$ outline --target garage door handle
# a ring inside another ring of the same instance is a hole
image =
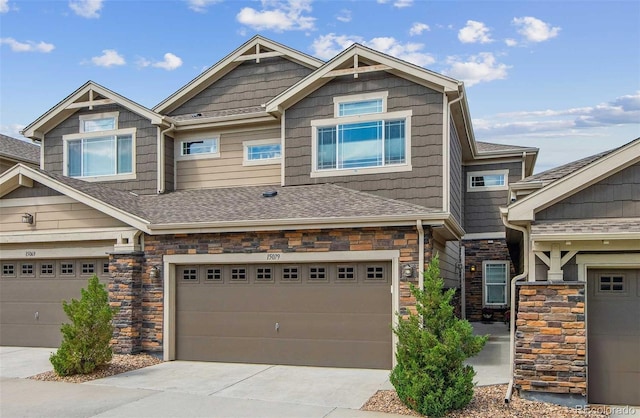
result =
[[[35,320],[38,320],[39,318],[39,312],[35,312],[34,316]]]
[[[279,332],[279,324],[277,321],[275,324],[275,331],[278,332]]]

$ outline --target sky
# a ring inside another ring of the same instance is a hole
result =
[[[356,42],[464,82],[476,140],[541,148],[535,168],[538,172],[625,144],[640,136],[640,1],[472,1],[380,0],[267,0],[257,1],[223,0],[90,0],[36,1],[0,0],[0,133],[21,139],[20,131],[90,79],[150,109],[252,37],[257,34],[326,61]]]

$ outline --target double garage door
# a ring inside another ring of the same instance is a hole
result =
[[[332,263],[310,264],[301,263],[293,265],[278,264],[256,265],[252,264],[186,265],[176,266],[177,295],[176,300],[176,358],[184,360],[211,361],[390,369],[392,364],[392,334],[391,263]]]
[[[640,271],[631,269],[619,270],[589,270],[588,279],[587,318],[588,352],[588,403],[623,405],[640,405]]]
[[[108,279],[108,259],[80,259],[58,260],[2,260],[0,275],[0,346],[58,347],[61,341],[60,325],[69,321],[62,307],[62,300],[69,301],[73,298],[79,299],[81,295],[80,289],[87,287],[88,280],[93,274],[97,274],[105,284]]]

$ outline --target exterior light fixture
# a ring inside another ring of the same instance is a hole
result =
[[[470,272],[476,272],[476,266],[477,265],[474,264],[470,265],[470,269],[469,267]]]
[[[34,222],[34,218],[32,214],[26,213],[23,216],[22,214],[21,222],[24,223],[29,224],[33,224]]]
[[[412,277],[413,275],[413,269],[411,265],[408,264],[404,266],[402,270],[402,274],[405,279],[408,279]]]
[[[149,274],[150,278],[155,279],[159,277],[160,273],[159,269],[155,266],[153,266],[150,270]]]

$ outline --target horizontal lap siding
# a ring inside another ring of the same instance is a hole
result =
[[[442,137],[443,131],[442,94],[411,82],[384,72],[359,75],[358,80],[351,77],[340,77],[326,84],[286,111],[286,140],[285,185],[296,185],[322,183],[333,183],[351,188],[430,207],[442,207]],[[388,111],[412,110],[411,142],[412,162],[413,170],[408,172],[358,175],[318,178],[311,178],[311,121],[317,119],[334,118],[333,97],[372,92],[388,91]]]
[[[463,212],[463,184],[462,153],[460,141],[452,119],[450,121],[450,207],[450,211],[460,225],[464,225]]]
[[[281,172],[280,163],[263,165],[243,166],[243,141],[265,139],[280,139],[280,128],[270,128],[262,130],[252,131],[244,133],[220,133],[220,158],[189,160],[176,160],[177,190],[189,189],[223,187],[269,184],[280,184],[281,178]]]
[[[301,65],[280,57],[274,58],[262,58],[259,63],[252,61],[244,62],[181,106],[174,110],[170,115],[178,115],[202,112],[226,110],[260,105],[266,103],[313,71]]]
[[[157,192],[157,130],[156,126],[151,125],[150,121],[120,106],[111,105],[109,106],[99,106],[93,111],[81,111],[71,116],[45,135],[43,143],[45,156],[44,163],[44,169],[49,172],[63,175],[63,135],[79,133],[79,116],[91,114],[118,111],[118,129],[136,128],[136,179],[121,181],[106,181],[101,183],[116,189],[142,194],[152,194]]]
[[[536,214],[536,220],[555,219],[605,218],[632,217],[640,217],[640,163],[637,163],[571,196]]]
[[[62,195],[62,194],[37,182],[33,181],[33,187],[21,187],[17,189],[2,197],[3,199],[24,198],[33,197],[54,196],[58,196]]]
[[[483,190],[475,192],[465,192],[464,197],[464,218],[465,222],[464,226],[466,233],[475,233],[500,232],[504,231],[504,226],[500,218],[499,207],[507,205],[508,195],[508,190],[490,191]],[[500,163],[481,165],[465,166],[463,190],[467,191],[467,177],[469,172],[497,170],[509,169],[509,184],[514,183],[522,179],[522,165],[519,161],[510,163]]]

